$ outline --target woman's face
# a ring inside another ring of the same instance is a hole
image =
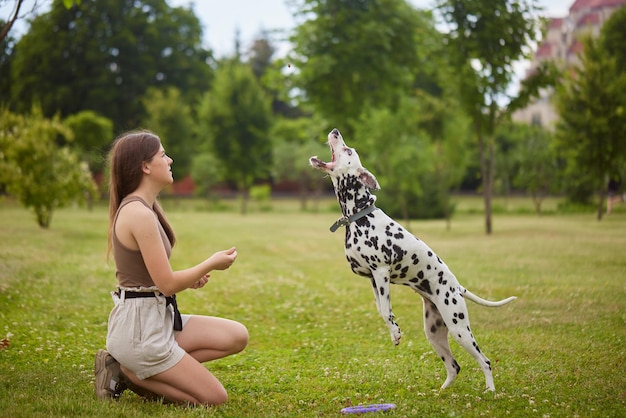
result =
[[[159,151],[154,155],[150,161],[146,163],[150,170],[150,174],[156,178],[154,179],[161,179],[165,184],[169,184],[173,183],[173,176],[171,170],[171,164],[173,163],[173,159],[166,154],[164,149],[161,144]]]

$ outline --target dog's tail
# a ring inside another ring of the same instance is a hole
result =
[[[518,298],[513,296],[507,298],[499,301],[490,301],[482,298],[474,294],[470,291],[462,287],[461,288],[464,297],[478,304],[489,307],[498,307],[506,304]]]

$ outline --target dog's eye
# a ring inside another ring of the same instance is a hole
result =
[[[350,148],[346,148],[345,150],[349,156],[352,156],[352,150]]]

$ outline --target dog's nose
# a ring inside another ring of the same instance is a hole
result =
[[[335,135],[335,136],[339,135],[339,132],[337,128],[334,128],[331,132],[331,134]]]

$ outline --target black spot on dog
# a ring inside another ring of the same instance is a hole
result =
[[[431,290],[429,282],[427,280],[423,280],[418,286],[419,289],[428,294],[431,294],[432,296],[432,290]]]

